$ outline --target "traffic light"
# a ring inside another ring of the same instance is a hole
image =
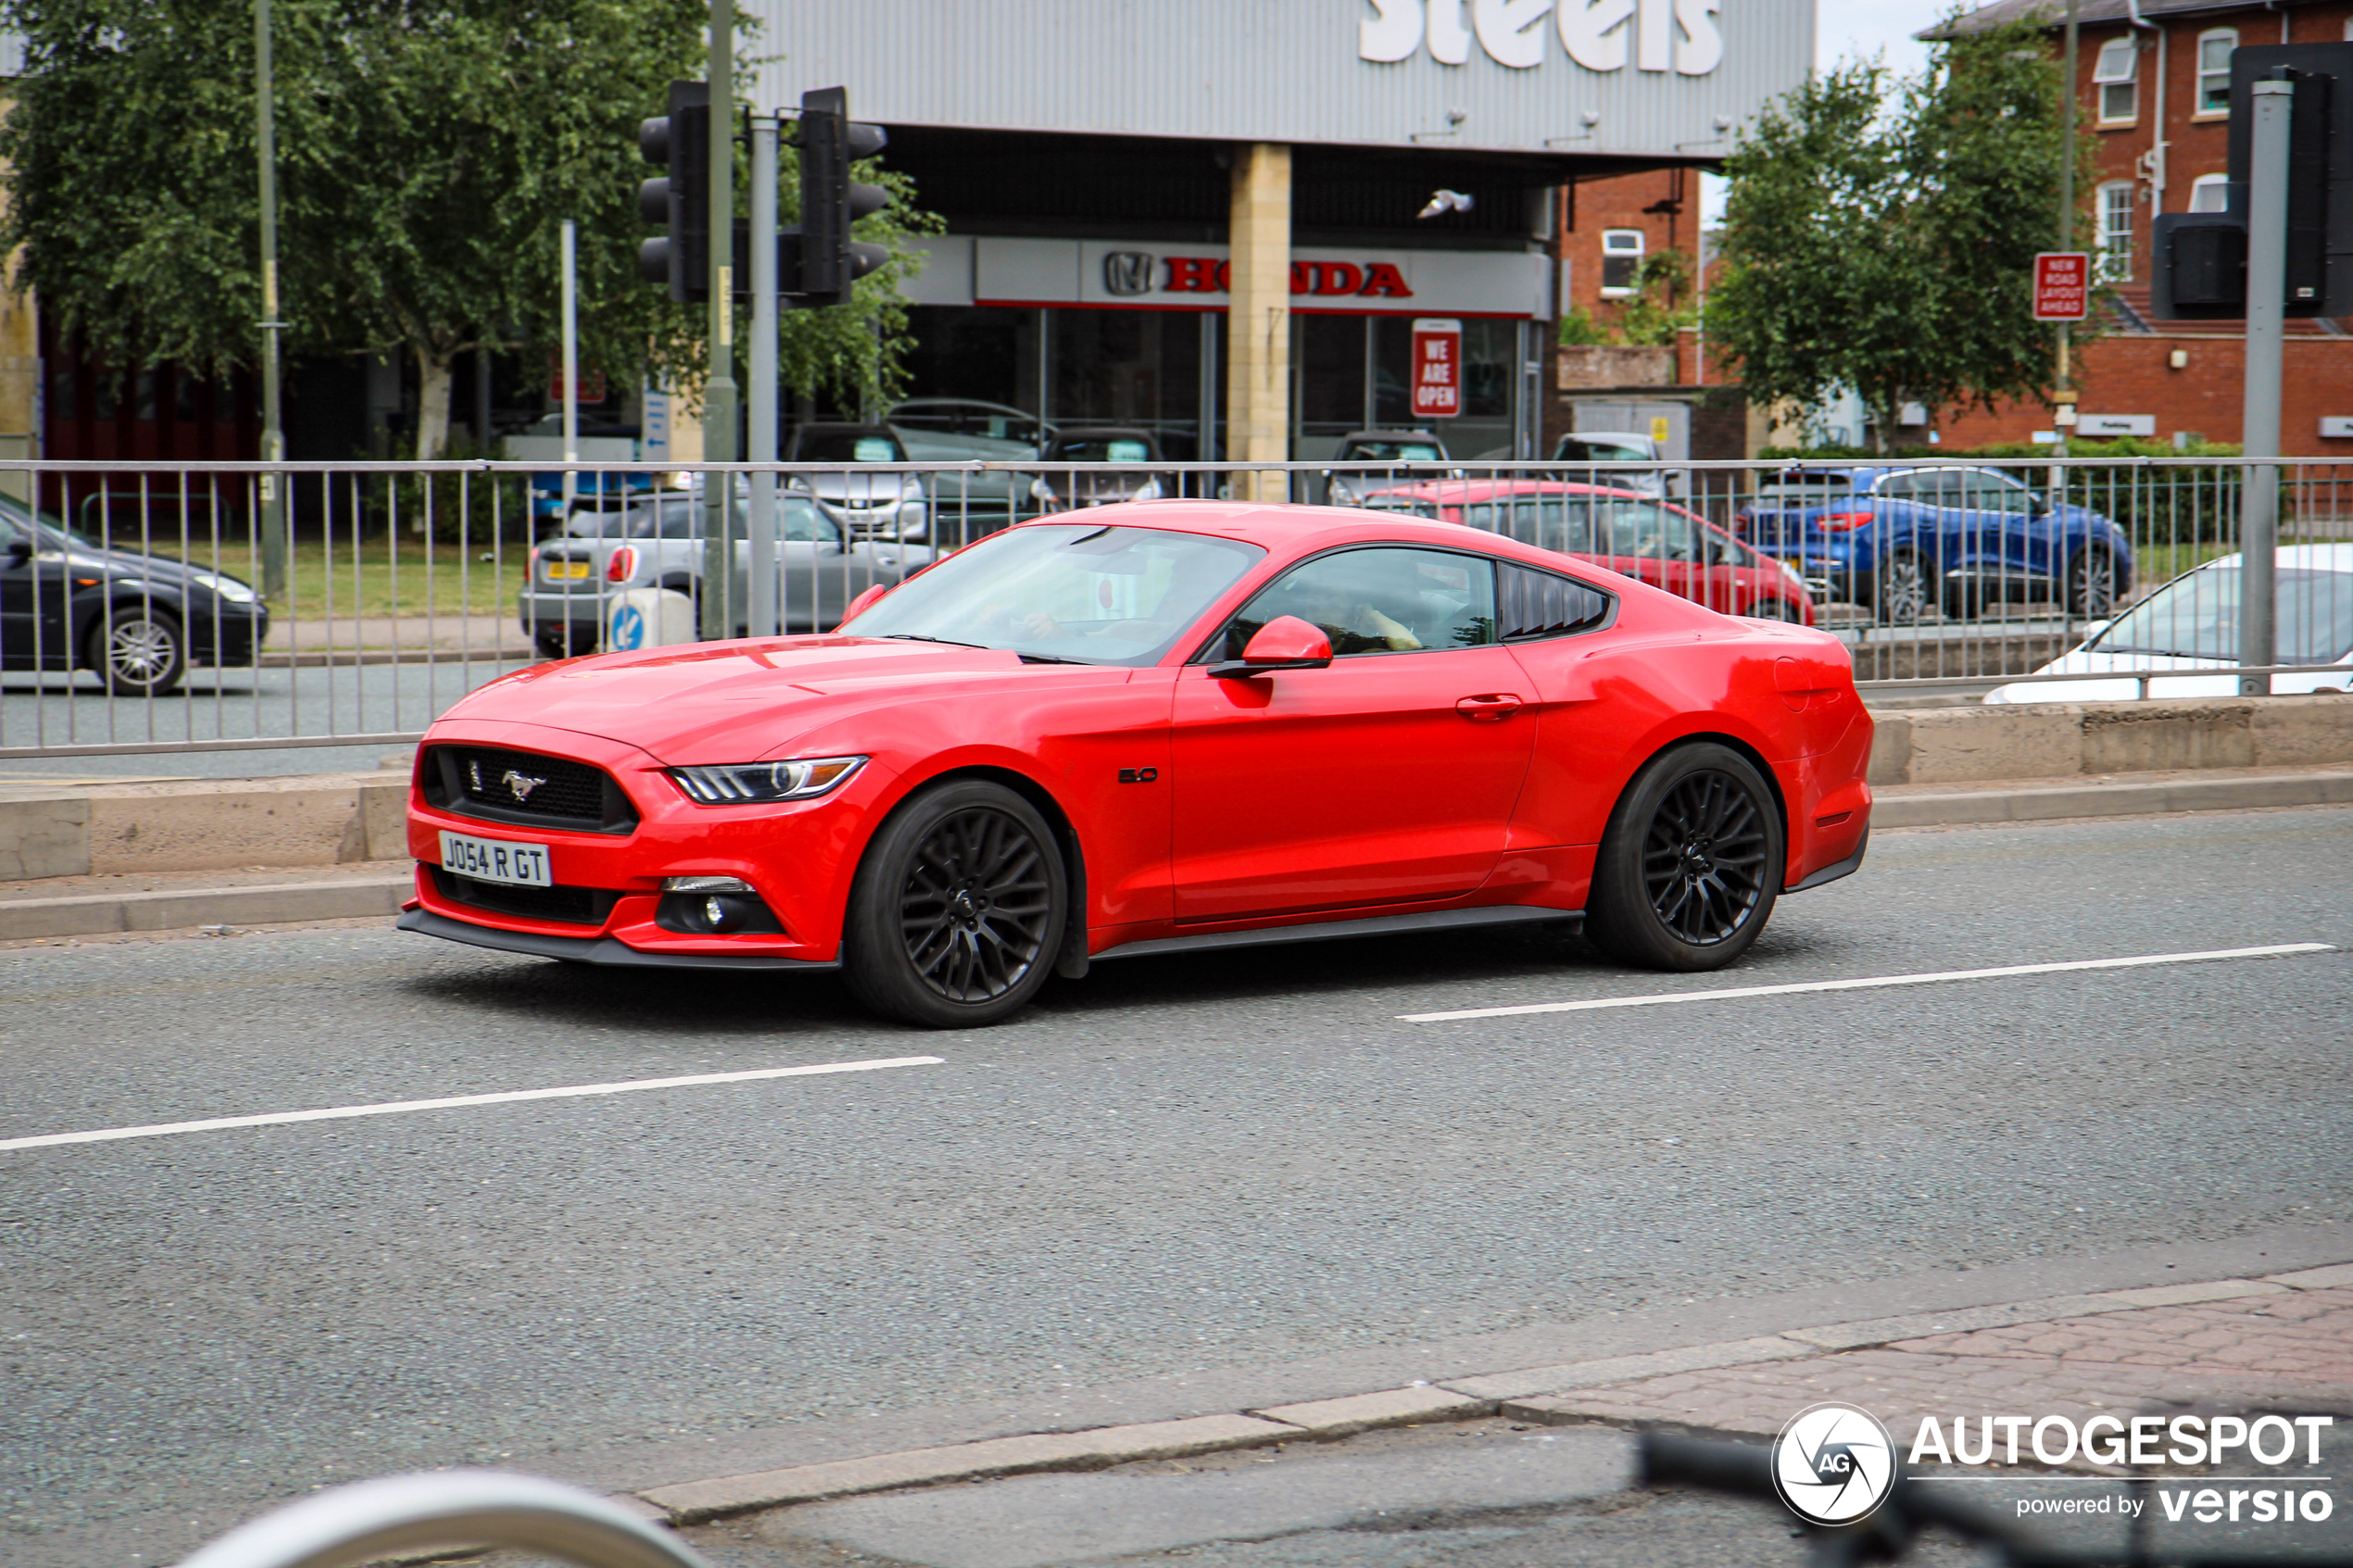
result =
[[[2353,43],[2245,46],[2233,51],[2226,211],[2160,215],[2153,225],[2152,314],[2160,320],[2239,319],[2246,310],[2247,196],[2253,139],[2251,83],[2259,79],[2286,79],[2296,83],[2290,124],[2284,314],[2289,317],[2333,317],[2353,312]]]
[[[646,162],[668,169],[669,174],[643,182],[637,202],[644,221],[665,226],[665,236],[645,241],[639,250],[640,270],[647,282],[667,286],[671,298],[684,303],[709,300],[711,225],[709,190],[710,109],[708,83],[680,80],[670,84],[666,117],[643,120],[638,136]]]
[[[888,257],[884,246],[851,240],[851,226],[858,219],[883,208],[889,197],[884,189],[850,181],[850,164],[878,153],[888,140],[883,127],[849,121],[846,88],[831,87],[802,94],[799,138],[801,215],[797,235],[785,236],[780,257],[780,285],[802,307],[846,303],[853,280],[876,269]]]

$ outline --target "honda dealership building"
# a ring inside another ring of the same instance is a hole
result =
[[[993,402],[1054,422],[1140,425],[1156,432],[1168,457],[1269,460],[1325,457],[1346,431],[1414,423],[1409,358],[1416,320],[1461,322],[1460,409],[1442,427],[1454,455],[1529,455],[1536,446],[1557,289],[1552,259],[1557,187],[1575,179],[1721,157],[1735,126],[1803,79],[1813,59],[1813,0],[870,0],[841,6],[746,0],[762,19],[761,102],[789,103],[809,86],[846,84],[855,116],[890,128],[887,164],[914,177],[919,205],[947,220],[909,294],[917,345],[909,395]]]

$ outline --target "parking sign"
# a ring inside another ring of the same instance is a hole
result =
[[[2033,317],[2039,320],[2082,320],[2088,316],[2090,258],[2087,253],[2039,253],[2034,259],[2033,288]]]
[[[1415,419],[1456,417],[1461,411],[1461,320],[1450,319],[1416,319],[1412,324],[1412,411]]]

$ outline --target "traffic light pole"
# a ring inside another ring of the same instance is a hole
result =
[[[755,114],[751,120],[750,194],[750,321],[748,458],[753,463],[774,464],[777,458],[778,244],[777,195],[779,127],[774,115]],[[778,599],[776,475],[771,470],[751,475],[748,558],[748,633],[755,636],[774,634],[780,630]]]
[[[2295,88],[2291,80],[2263,80],[2250,83],[2252,131],[2249,174],[2243,433],[2243,456],[2251,458],[2277,458],[2280,445],[2291,128]],[[2280,470],[2272,463],[2243,470],[2239,637],[2238,660],[2243,667],[2265,667],[2276,661],[2275,572]],[[2241,696],[2269,695],[2269,676],[2241,676]]]
[[[260,245],[263,422],[261,458],[266,463],[282,463],[284,457],[281,384],[280,319],[277,270],[277,207],[274,168],[274,77],[270,0],[255,0],[256,58],[256,94]],[[266,470],[259,479],[262,588],[264,599],[284,606],[287,587],[287,546],[283,474]]]
[[[711,0],[709,29],[710,148],[708,182],[710,222],[710,359],[704,407],[704,456],[707,462],[726,463],[737,461],[738,394],[734,370],[734,146],[736,118],[732,82],[734,0]],[[730,523],[732,475],[705,474],[706,552],[700,632],[706,641],[730,635],[736,590]]]

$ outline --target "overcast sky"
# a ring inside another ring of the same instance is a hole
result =
[[[1825,69],[1849,58],[1881,55],[1892,72],[1899,76],[1917,72],[1926,65],[1926,46],[1915,41],[1911,34],[1938,21],[1952,6],[1952,0],[1818,0],[1817,64]],[[1724,182],[1718,177],[1705,174],[1702,179],[1704,220],[1712,224],[1721,217]]]

